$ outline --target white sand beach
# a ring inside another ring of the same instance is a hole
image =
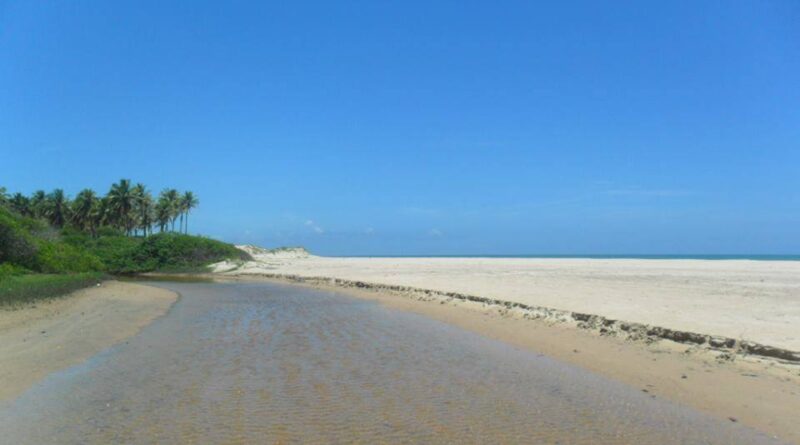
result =
[[[594,314],[625,321],[755,342],[800,352],[800,262],[782,261],[591,259],[432,258],[329,258],[310,255],[301,249],[272,251],[239,245],[254,256],[255,262],[215,264],[215,275],[247,280],[275,279],[335,290],[377,301],[393,308],[418,313],[525,349],[529,349],[581,367],[641,389],[653,395],[698,408],[721,418],[743,423],[793,441],[800,441],[794,413],[800,406],[800,375],[797,362],[776,362],[768,358],[740,355],[731,347],[727,353],[694,345],[651,338],[633,342],[624,335],[603,335],[599,329],[574,329],[575,323],[528,320],[496,304],[483,304],[402,290],[380,287],[386,285],[457,293],[581,313]],[[371,283],[379,286],[354,286],[352,282]]]
[[[332,258],[306,255],[299,251],[265,252],[249,249],[256,260],[230,270],[234,265],[219,264],[216,270],[233,275],[282,274],[309,277],[324,277],[458,293],[569,311],[599,315],[613,319],[664,327],[672,329],[747,340],[800,352],[800,261],[606,259],[464,258]]]

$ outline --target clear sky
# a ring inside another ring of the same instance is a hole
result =
[[[606,2],[461,1],[335,2],[0,1],[0,184],[15,192],[62,187],[72,196],[86,186],[105,193],[110,183],[123,177],[146,183],[155,192],[168,186],[195,191],[201,202],[189,223],[191,231],[232,241],[267,245],[304,245],[319,254],[717,253],[800,253],[800,2],[732,1]]]

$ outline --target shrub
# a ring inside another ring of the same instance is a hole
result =
[[[38,249],[34,238],[30,233],[29,227],[37,226],[35,221],[13,214],[4,208],[0,207],[0,262],[11,262],[29,268],[35,268],[37,261],[37,257]]]
[[[125,236],[125,232],[120,229],[108,226],[101,226],[97,231],[97,235],[101,237],[120,237]]]
[[[103,270],[114,273],[133,273],[145,271],[146,269],[145,265],[146,261],[136,259],[137,250],[142,241],[141,239],[116,235],[114,236],[104,236],[94,239],[87,236],[79,237],[77,236],[65,238],[65,241],[79,248],[84,249],[100,259],[103,265]]]
[[[133,259],[140,263],[147,261],[146,267],[150,270],[168,270],[172,271],[197,269],[211,263],[228,259],[250,259],[249,255],[232,245],[208,238],[172,233],[164,233],[150,236],[142,241]]]
[[[105,271],[112,273],[129,274],[156,271],[186,272],[199,270],[207,264],[228,259],[242,258],[247,260],[250,256],[229,244],[207,238],[173,233],[160,233],[144,238],[121,236],[101,236],[95,239],[81,234],[65,234],[64,241],[77,248],[88,251],[102,262]]]
[[[47,273],[72,273],[81,272],[100,271],[104,269],[103,264],[98,257],[84,250],[62,242],[41,241],[40,244],[37,270]]]
[[[8,277],[22,275],[28,272],[28,270],[20,266],[15,265],[10,263],[0,263],[0,281]]]
[[[71,228],[56,231],[40,221],[22,216],[0,207],[0,263],[9,263],[32,271],[48,273],[73,273],[95,271],[105,271],[111,273],[129,274],[161,270],[170,271],[196,271],[211,263],[228,259],[251,259],[249,255],[229,244],[207,238],[174,233],[161,233],[144,238],[124,236],[117,230],[109,228],[101,229],[97,238]]]

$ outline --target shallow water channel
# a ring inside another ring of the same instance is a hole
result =
[[[0,444],[205,443],[609,443],[697,444],[772,443],[768,438],[738,424],[715,419],[532,352],[520,350],[440,322],[337,293],[269,283],[179,283],[159,282],[151,284],[180,292],[181,298],[170,311],[136,336],[74,367],[52,375],[17,399],[0,406]]]

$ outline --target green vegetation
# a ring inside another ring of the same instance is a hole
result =
[[[180,193],[173,189],[164,190],[155,202],[143,184],[131,185],[130,180],[124,179],[113,185],[106,196],[100,198],[90,189],[83,190],[72,200],[59,188],[48,194],[40,190],[29,196],[18,193],[10,195],[0,186],[0,304],[17,301],[29,301],[34,298],[59,295],[96,282],[104,274],[131,274],[156,271],[171,272],[203,272],[208,264],[227,259],[249,259],[249,255],[229,244],[203,237],[187,235],[189,212],[199,204],[192,192]]]
[[[48,194],[41,190],[36,191],[29,197],[19,193],[8,196],[5,188],[0,187],[0,205],[22,216],[46,221],[55,228],[60,229],[70,227],[96,236],[98,228],[105,227],[117,229],[127,235],[152,234],[154,228],[158,227],[160,232],[175,231],[175,223],[179,221],[178,232],[188,233],[188,217],[191,211],[199,205],[199,201],[190,190],[182,194],[175,189],[164,189],[156,201],[144,185],[140,183],[132,185],[130,179],[122,179],[117,183],[113,184],[105,196],[100,198],[92,189],[83,189],[72,202],[62,189],[56,189]]]
[[[103,274],[96,272],[88,272],[76,274],[31,274],[7,276],[0,279],[0,306],[30,303],[42,299],[60,296],[79,289],[91,286],[103,280]]]
[[[145,237],[137,238],[121,236],[99,236],[95,238],[80,234],[69,234],[64,236],[64,242],[78,249],[89,253],[100,259],[107,272],[125,274],[156,271],[167,272],[198,272],[205,271],[205,265],[226,259],[249,259],[246,253],[229,244],[208,238],[174,233],[160,233]]]

